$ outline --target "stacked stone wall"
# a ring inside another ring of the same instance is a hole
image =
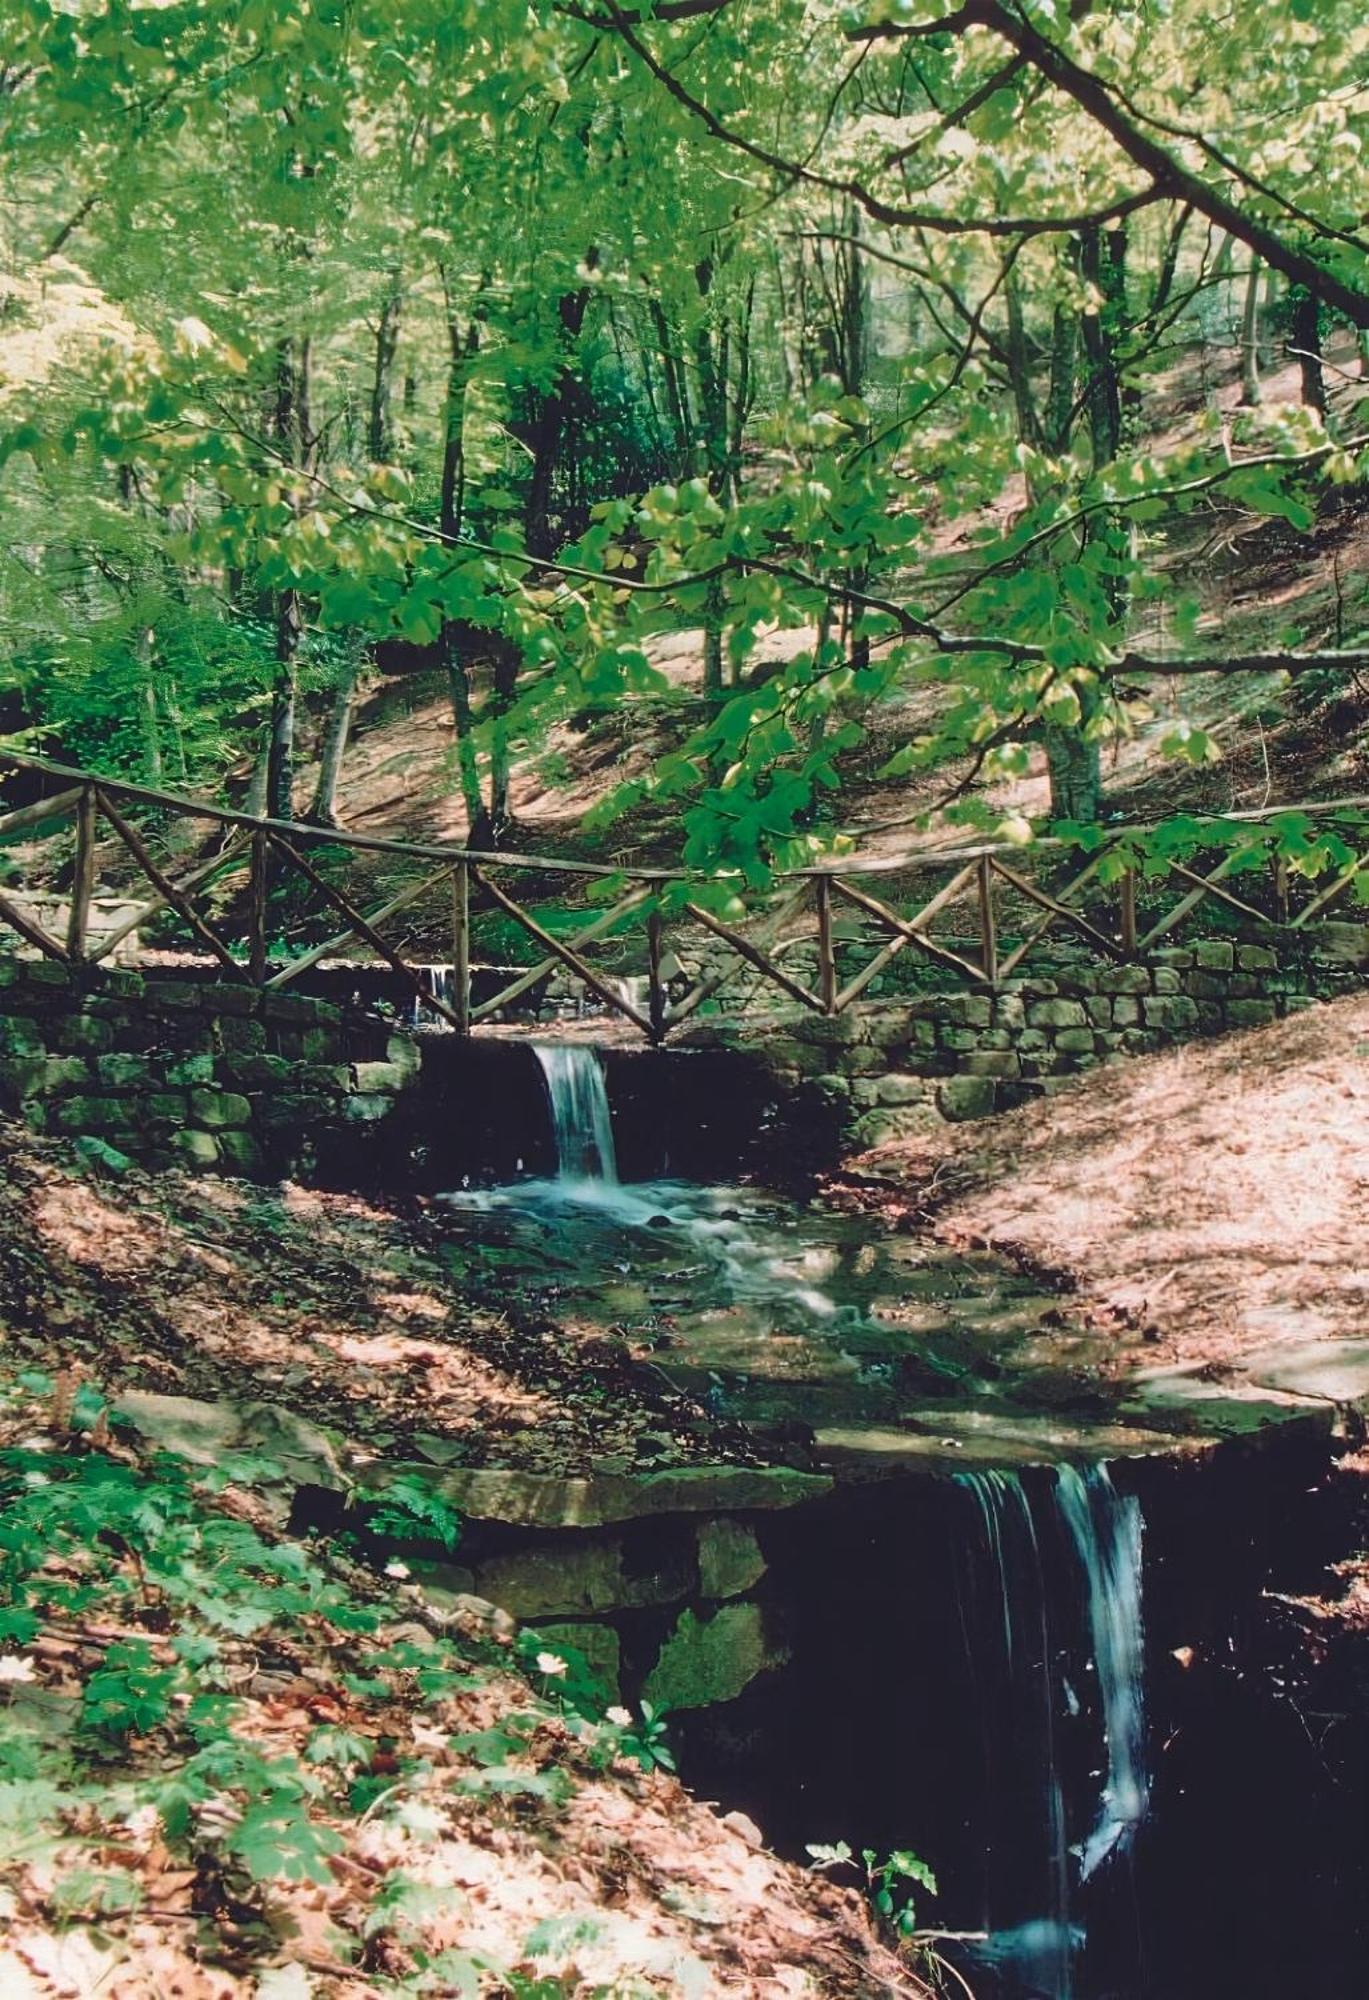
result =
[[[22,1118],[35,1130],[80,1137],[154,1169],[173,1165],[245,1175],[322,1174],[326,1179],[344,1147],[348,1180],[381,1168],[399,1139],[395,1113],[419,1074],[419,1046],[373,1018],[298,994],[262,994],[243,986],[155,980],[130,970],[73,972],[52,962],[0,958],[0,1108]]]
[[[1369,967],[1369,926],[1341,923],[1298,934],[1267,927],[1241,935],[1199,938],[1160,947],[1135,962],[1111,962],[1067,945],[1033,952],[1029,970],[990,989],[950,983],[944,967],[927,967],[928,987],[828,1018],[790,1010],[760,1038],[754,1022],[702,1021],[682,1039],[696,1046],[735,1046],[762,1051],[778,1085],[819,1100],[840,1119],[846,1144],[866,1146],[931,1129],[940,1123],[988,1116],[1060,1087],[1063,1080],[1102,1063],[1268,1022],[1362,984]]]

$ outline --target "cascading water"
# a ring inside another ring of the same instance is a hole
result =
[[[688,1260],[674,1275],[725,1313],[739,1307],[783,1315],[786,1326],[815,1325],[832,1332],[861,1322],[857,1311],[838,1307],[814,1278],[828,1260],[759,1214],[742,1213],[755,1203],[743,1190],[662,1180],[625,1184],[619,1182],[610,1109],[602,1063],[594,1048],[565,1042],[532,1045],[546,1085],[557,1164],[555,1179],[534,1178],[448,1196],[456,1207],[534,1218],[545,1262],[548,1239],[562,1238],[580,1261],[602,1257],[609,1272],[624,1273],[640,1245],[674,1252]]]
[[[1029,1485],[1015,1472],[963,1473],[957,1482],[973,1500],[977,1533],[966,1540],[962,1595],[967,1651],[975,1679],[988,1816],[983,1841],[983,1919],[987,1941],[971,1955],[998,1978],[1002,1992],[1045,2000],[1072,2000],[1077,1957],[1086,1940],[1084,1885],[1129,1847],[1147,1806],[1142,1616],[1141,1514],[1138,1501],[1118,1494],[1103,1464],[1080,1470],[1065,1464],[1045,1486]],[[1088,1805],[1088,1827],[1061,1739],[1085,1725],[1101,1733],[1103,1755],[1087,1759],[1103,1778],[1099,1797]],[[1091,1670],[1097,1701],[1085,1705],[1077,1692]]]
[[[618,1180],[610,1111],[603,1070],[596,1052],[592,1048],[565,1044],[534,1044],[534,1052],[545,1077],[550,1101],[559,1179],[568,1182],[594,1181],[616,1185]]]
[[[1067,1464],[1057,1470],[1057,1501],[1086,1579],[1088,1617],[1107,1747],[1107,1775],[1093,1829],[1082,1846],[1080,1875],[1086,1881],[1111,1852],[1129,1844],[1145,1814],[1149,1790],[1146,1770],[1142,1610],[1142,1519],[1138,1500],[1117,1495],[1105,1465],[1096,1465],[1084,1473]]]

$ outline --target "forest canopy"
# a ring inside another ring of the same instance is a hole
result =
[[[976,788],[1045,752],[1056,825],[1098,818],[1101,753],[1150,715],[1160,681],[1180,690],[1168,746],[1198,763],[1212,752],[1181,691],[1207,671],[1347,675],[1369,664],[1368,621],[1352,592],[1332,634],[1283,625],[1233,648],[1167,556],[1182,521],[1234,513],[1305,531],[1366,470],[1369,415],[1356,388],[1369,321],[1364,161],[1369,30],[1350,0],[1284,0],[1218,13],[1198,0],[965,0],[644,0],[298,0],[13,0],[0,27],[5,274],[0,283],[0,576],[6,741],[109,771],[331,822],[353,711],[370,678],[425,665],[446,677],[456,744],[451,777],[476,844],[504,836],[512,758],[563,716],[677,702],[676,749],[598,808],[606,822],[651,796],[677,802],[686,862],[755,876],[840,841],[843,766],[883,706],[923,686],[936,694],[883,773],[946,772],[938,803],[1002,828]],[[653,641],[697,630],[703,677],[687,694],[661,673]],[[1175,424],[1172,381],[1181,360],[1198,386]],[[777,663],[761,644],[778,627],[798,635]],[[1214,393],[1224,364],[1240,375],[1237,404]]]

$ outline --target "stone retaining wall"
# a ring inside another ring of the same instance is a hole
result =
[[[153,1169],[173,1165],[247,1175],[310,1174],[325,1178],[342,1157],[348,1182],[384,1172],[406,1143],[394,1114],[419,1071],[419,1044],[367,1016],[294,994],[260,994],[245,986],[156,981],[129,970],[72,971],[49,961],[0,959],[0,1109],[21,1116],[33,1129],[82,1137],[97,1157],[102,1147]]]
[[[1061,1080],[1103,1062],[1267,1022],[1362,984],[1369,967],[1369,926],[1337,922],[1300,934],[1266,928],[1157,948],[1137,963],[1110,963],[1068,944],[1032,953],[1029,973],[1003,982],[994,992],[950,984],[942,967],[926,967],[928,988],[829,1019],[795,1010],[776,1020],[762,1043],[752,1027],[724,1020],[701,1022],[681,1037],[687,1046],[744,1048],[763,1055],[780,1089],[801,1090],[811,1107],[838,1121],[845,1144],[866,1147],[956,1121],[984,1117],[1060,1087]]]

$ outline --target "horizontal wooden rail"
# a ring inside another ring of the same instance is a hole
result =
[[[1091,951],[1110,960],[1135,960],[1212,898],[1242,918],[1297,932],[1357,887],[1369,865],[1369,837],[1323,888],[1301,887],[1280,859],[1265,890],[1238,895],[1226,883],[1244,856],[1216,837],[1222,827],[1299,811],[1321,818],[1369,808],[1369,798],[1213,816],[1211,846],[1148,861],[1144,880],[1130,867],[1132,826],[1103,827],[1095,850],[1060,881],[1079,844],[1058,839],[844,857],[780,875],[766,902],[725,920],[690,886],[704,880],[683,869],[632,867],[469,849],[454,843],[410,842],[250,815],[161,790],[97,776],[53,760],[0,750],[0,769],[26,773],[58,787],[49,796],[0,815],[0,838],[47,831],[66,821],[72,856],[70,893],[29,904],[19,892],[0,890],[0,919],[30,950],[70,967],[95,966],[159,911],[170,909],[227,976],[264,992],[284,987],[355,942],[389,968],[425,1010],[461,1035],[506,1010],[558,968],[650,1042],[660,1043],[729,982],[736,959],[793,1005],[832,1018],[856,1004],[900,953],[912,948],[971,989],[997,991],[1054,929],[1068,929]],[[622,888],[616,901],[563,935],[495,879],[505,869]],[[471,937],[491,911],[513,922],[540,950],[535,962],[474,1005]],[[413,907],[436,898],[451,940],[451,977],[442,988],[384,928]],[[152,894],[101,932],[96,884],[101,828],[108,829]],[[342,927],[280,961],[278,892],[291,877],[312,911],[334,911]],[[154,828],[168,814],[223,829],[217,852],[188,866],[165,857]],[[403,860],[422,872],[365,891],[342,881],[346,861],[361,857]],[[586,956],[612,940],[631,984]],[[890,878],[930,876],[919,898]],[[707,955],[694,957],[686,941],[692,928]],[[245,904],[225,904],[228,883]],[[864,884],[883,876],[880,895]],[[1028,856],[1046,869],[1028,874]]]

